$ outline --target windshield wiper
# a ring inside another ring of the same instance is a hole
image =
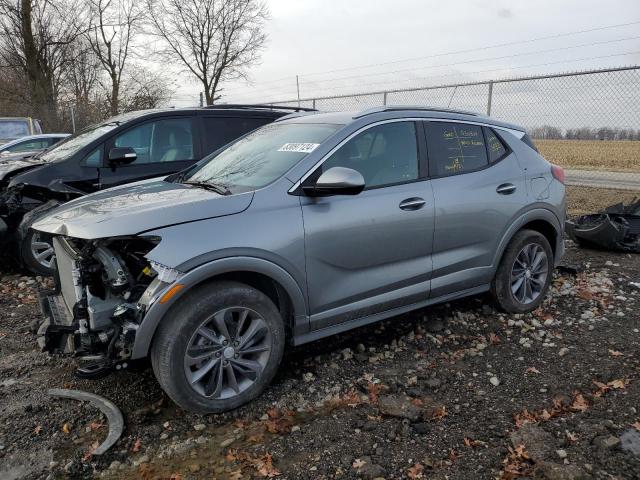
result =
[[[184,184],[202,188],[212,191],[221,195],[231,195],[232,193],[227,187],[221,184],[217,184],[213,183],[198,181],[187,181],[182,183]]]

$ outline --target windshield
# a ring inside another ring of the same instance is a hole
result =
[[[275,123],[263,127],[249,134],[191,172],[187,173],[183,181],[187,183],[205,183],[221,185],[233,193],[255,190],[267,185],[281,176],[335,132],[342,125],[316,124]]]
[[[89,126],[78,133],[58,142],[50,149],[38,155],[37,158],[45,162],[53,162],[66,159],[80,150],[88,144],[133,118],[139,116],[141,112],[130,112],[110,119],[101,124]]]
[[[27,120],[0,120],[0,139],[6,139],[20,137],[29,135],[29,128]]]

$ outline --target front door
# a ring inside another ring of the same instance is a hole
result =
[[[324,171],[337,166],[358,170],[364,177],[366,186],[364,191],[354,196],[341,195],[317,198],[301,197],[305,235],[305,254],[312,329],[323,328],[334,324],[383,312],[398,307],[426,300],[429,294],[434,213],[433,197],[431,183],[425,179],[426,174],[419,147],[417,125],[409,120],[375,125],[354,136],[335,151],[320,167]],[[322,172],[316,171],[310,178],[316,178]]]
[[[196,118],[188,117],[175,117],[150,120],[136,125],[118,134],[107,142],[107,146],[100,170],[100,189],[107,188],[144,179],[165,176],[184,169],[196,162],[199,158],[198,143],[196,135],[197,130],[195,126]],[[116,166],[109,165],[108,158],[108,151],[114,147],[131,147],[136,151],[137,157],[135,161],[127,165],[120,164]]]

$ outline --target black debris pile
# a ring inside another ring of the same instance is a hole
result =
[[[625,206],[622,202],[611,206],[599,213],[581,216],[574,220],[566,221],[566,230],[570,238],[582,246],[602,248],[607,250],[640,253],[640,199],[636,199],[631,203]]]

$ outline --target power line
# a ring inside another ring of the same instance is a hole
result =
[[[507,42],[469,49],[445,52],[431,55],[371,64],[315,72],[298,75],[301,77],[307,77],[352,70],[362,69],[407,62],[410,61],[415,61],[465,53],[469,53],[508,46],[525,44],[545,40],[554,39],[598,31],[635,25],[640,24],[640,21],[630,22],[605,26],[563,33],[523,40]],[[280,79],[270,80],[259,83],[266,85],[279,82],[285,80],[292,80],[293,76],[288,76]],[[246,88],[248,87],[236,87],[226,90],[229,92]]]
[[[500,71],[539,67],[593,60],[617,57],[628,55],[639,54],[640,50],[636,50],[622,53],[598,56],[586,57],[569,60],[565,60],[526,65],[515,67],[506,67],[502,68],[481,70],[477,71],[463,73],[466,75],[470,75]],[[439,85],[423,85],[420,87],[402,87],[388,90],[388,92],[406,90],[419,90],[422,88],[437,88]],[[462,73],[453,73],[451,74],[440,75],[425,77],[418,79],[408,79],[404,81],[424,80],[432,78],[442,78],[460,75]],[[379,91],[361,92],[349,94],[348,93],[336,95],[341,97],[345,96],[358,95],[377,94],[382,92]],[[399,82],[395,81],[376,82],[360,85],[360,87],[365,87],[381,85]],[[303,101],[318,98],[322,95],[317,93],[312,96],[300,99]],[[294,101],[290,100],[267,101],[262,103],[280,103],[283,101]],[[254,99],[257,97],[248,97]]]
[[[586,43],[582,44],[528,52],[506,55],[495,57],[489,57],[481,59],[475,59],[443,64],[429,65],[422,67],[417,67],[401,69],[392,71],[368,74],[339,77],[335,77],[321,80],[323,82],[350,79],[354,78],[371,77],[418,70],[426,68],[435,68],[460,65],[488,61],[499,60],[546,53],[550,53],[578,48],[588,47],[613,43],[636,39],[640,38],[640,36],[633,36],[620,39],[597,42]]]
[[[328,73],[380,66],[419,60],[464,53],[468,53],[507,46],[511,46],[516,45],[530,43],[543,40],[554,39],[591,32],[640,24],[640,20],[632,22],[611,25],[576,31],[557,34],[530,39],[503,43],[469,49],[445,52],[431,55],[379,63],[360,66],[348,67],[321,72],[317,72],[306,74],[301,74],[300,77],[305,77],[318,75]]]
[[[448,67],[468,64],[488,61],[501,60],[511,58],[534,55],[544,53],[549,53],[574,49],[608,44],[631,40],[640,38],[640,36],[633,36],[620,39],[602,41],[549,49],[506,55],[495,57],[488,57],[481,59],[475,59],[456,62],[443,64],[430,65],[422,67],[402,69],[386,72],[330,78],[310,83],[335,82],[335,81],[365,77],[368,78],[397,73],[401,73],[420,70],[427,68],[431,69],[435,68]],[[273,89],[268,87],[253,90],[252,93],[260,92]],[[399,80],[395,80],[391,82],[396,82]]]

